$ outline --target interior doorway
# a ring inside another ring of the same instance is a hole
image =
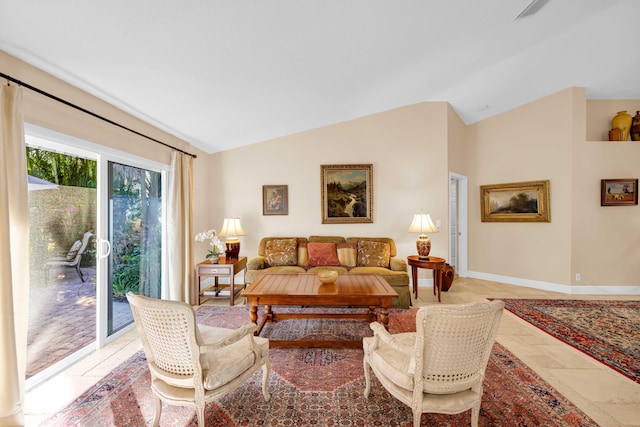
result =
[[[449,231],[449,264],[453,266],[457,275],[463,277],[467,277],[467,195],[468,191],[467,186],[467,177],[454,173],[450,173],[449,202],[449,222],[450,226]]]

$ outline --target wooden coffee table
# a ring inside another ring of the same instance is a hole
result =
[[[388,316],[392,301],[398,295],[388,283],[379,275],[361,274],[340,274],[334,284],[327,285],[321,283],[316,274],[263,274],[240,294],[247,298],[247,303],[250,307],[250,319],[253,324],[258,324],[258,305],[264,305],[264,315],[258,327],[256,335],[260,334],[267,321],[274,322],[280,319],[303,318],[336,318],[363,319],[369,321],[378,321],[388,329]],[[328,340],[270,340],[270,346],[301,347],[362,347],[362,341]],[[368,312],[336,313],[300,312],[296,313],[277,313],[272,310],[274,306],[330,307],[369,307]]]

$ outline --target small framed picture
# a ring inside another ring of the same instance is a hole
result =
[[[601,179],[601,206],[619,206],[638,205],[638,179],[629,178],[631,179]]]
[[[263,185],[263,215],[288,215],[288,185]]]

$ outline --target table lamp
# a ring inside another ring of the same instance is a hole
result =
[[[225,218],[223,224],[222,228],[218,235],[222,237],[226,237],[225,243],[226,247],[225,255],[227,259],[239,259],[240,244],[238,236],[244,236],[245,234],[240,223],[240,218]]]
[[[416,245],[419,259],[428,260],[431,247],[431,242],[425,233],[436,233],[438,230],[432,221],[430,215],[422,213],[422,210],[419,214],[415,214],[411,225],[408,232],[415,233],[419,233],[419,237],[416,241]]]

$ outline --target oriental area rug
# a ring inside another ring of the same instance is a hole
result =
[[[262,399],[260,370],[242,386],[207,406],[205,413],[207,426],[350,426],[411,427],[412,415],[410,409],[388,394],[372,372],[372,392],[368,399],[364,399],[363,352],[359,349],[271,348],[270,355],[272,367],[268,387],[272,399],[268,403]],[[560,426],[564,427],[597,426],[594,422],[506,349],[496,343],[490,358],[486,375],[479,426]],[[41,426],[140,426],[151,425],[154,410],[149,374],[144,353],[139,351],[59,413],[44,422]],[[302,338],[299,333],[321,339],[325,336],[348,338],[370,334],[367,322],[326,319],[295,319],[279,321],[263,334],[285,335],[289,338]],[[198,322],[217,326],[234,328],[248,321],[248,310],[244,307],[220,307],[202,306],[197,311]],[[195,412],[191,408],[164,405],[161,426],[197,426]],[[422,426],[467,427],[470,422],[470,411],[458,415],[422,414]],[[392,333],[415,330],[415,309],[409,310],[391,310],[390,329]]]
[[[568,344],[640,384],[640,381],[640,305],[640,301],[617,301],[595,300],[590,301],[537,299],[503,299],[506,309],[547,333]]]

